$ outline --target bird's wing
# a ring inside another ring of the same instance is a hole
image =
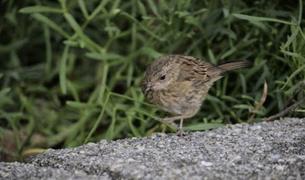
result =
[[[193,81],[204,82],[209,81],[211,77],[209,75],[208,71],[209,69],[214,67],[212,64],[208,63],[196,58],[189,56],[176,55],[176,60],[180,65],[180,72],[177,81]]]

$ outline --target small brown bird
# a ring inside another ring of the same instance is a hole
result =
[[[248,61],[239,61],[226,63],[216,66],[193,57],[181,55],[168,55],[159,58],[150,65],[146,70],[142,84],[142,90],[145,96],[151,103],[155,104],[164,110],[174,115],[173,117],[166,117],[161,120],[172,123],[176,120],[180,120],[179,132],[182,132],[183,120],[194,116],[199,110],[205,97],[207,96],[209,90],[215,81],[219,80],[225,72],[241,68],[248,67],[252,64]]]

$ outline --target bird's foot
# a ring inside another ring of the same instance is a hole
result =
[[[176,135],[180,137],[187,135],[186,134],[186,133],[182,128],[178,128],[177,132],[176,130]]]

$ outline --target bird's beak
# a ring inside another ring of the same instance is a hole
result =
[[[147,95],[148,92],[151,91],[152,87],[150,83],[144,82],[142,84],[142,90],[145,95]]]
[[[151,92],[151,87],[146,87],[144,93],[147,94],[150,90]]]

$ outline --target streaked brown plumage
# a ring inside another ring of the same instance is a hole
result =
[[[172,122],[176,120],[180,120],[180,130],[182,130],[183,119],[190,118],[194,116],[199,110],[204,99],[207,95],[210,88],[214,82],[221,78],[224,72],[236,69],[247,67],[251,65],[251,63],[247,61],[240,61],[227,63],[217,66],[211,64],[190,56],[178,55],[168,55],[159,58],[155,61],[147,68],[142,84],[142,90],[146,98],[152,103],[157,105],[164,110],[174,115],[173,117],[167,117],[162,120]]]

